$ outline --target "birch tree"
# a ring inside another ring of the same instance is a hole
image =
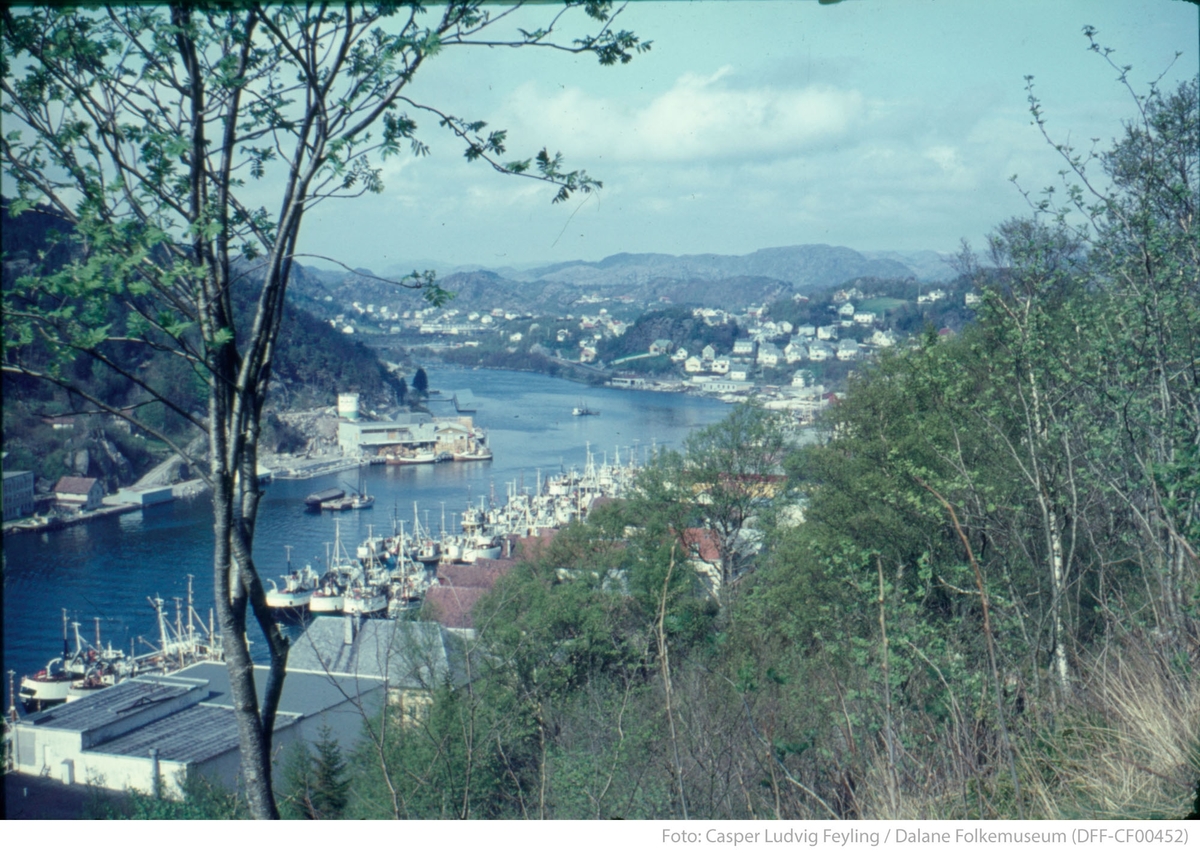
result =
[[[431,11],[414,2],[367,4],[110,6],[84,10],[33,7],[3,10],[3,163],[12,214],[35,207],[60,219],[72,245],[68,264],[34,270],[4,295],[4,370],[74,389],[97,410],[122,415],[112,403],[75,386],[67,367],[84,356],[120,375],[204,434],[214,521],[214,592],[240,737],[243,779],[252,812],[258,818],[278,817],[271,782],[271,742],[289,647],[269,616],[252,552],[260,495],[256,476],[258,439],[287,289],[306,212],[327,199],[352,198],[382,190],[380,160],[403,150],[424,155],[429,144],[418,136],[418,119],[428,118],[464,146],[466,159],[549,184],[556,202],[600,185],[583,171],[567,171],[560,156],[545,149],[525,159],[507,160],[505,132],[412,98],[409,83],[427,63],[450,51],[499,46],[592,55],[605,65],[624,63],[650,45],[614,25],[611,3],[591,0],[535,9],[545,22],[531,29],[520,28],[513,7],[457,0]],[[140,377],[129,354],[166,351],[184,362],[207,388],[207,411],[193,411],[173,393]],[[245,632],[250,613],[266,634],[270,668],[262,695],[257,693]],[[405,280],[436,304],[449,297],[428,274]],[[169,435],[125,412],[141,428],[188,455]],[[578,12],[596,32],[563,32]]]

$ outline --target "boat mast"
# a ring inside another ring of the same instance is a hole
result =
[[[10,722],[15,723],[19,719],[15,705],[14,679],[15,675],[15,670],[8,670],[9,682],[9,691],[10,703],[6,713]]]
[[[188,640],[194,650],[195,644],[194,609],[193,575],[188,574],[187,597],[188,633]]]
[[[156,611],[160,636],[160,651],[165,658],[167,652],[168,638],[166,622],[163,609],[164,601],[161,597],[157,596],[150,602]]]

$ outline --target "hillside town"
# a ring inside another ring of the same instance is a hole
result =
[[[402,310],[357,300],[327,320],[330,327],[385,352],[399,345],[458,364],[566,372],[581,381],[613,387],[710,395],[728,402],[755,401],[768,408],[792,413],[799,424],[809,424],[837,395],[860,363],[877,359],[882,352],[913,343],[930,328],[940,335],[951,334],[973,315],[981,299],[970,287],[952,282],[881,281],[861,279],[835,289],[793,294],[789,299],[731,309],[692,304],[675,306],[668,298],[640,305],[627,295],[603,295],[601,291],[583,291],[574,301],[575,311],[548,317],[527,309],[499,306],[483,310],[457,305]],[[646,339],[645,329],[662,328],[670,335]],[[908,290],[909,300],[893,295]]]

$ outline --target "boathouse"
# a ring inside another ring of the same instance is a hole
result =
[[[85,477],[65,476],[59,479],[53,488],[55,501],[59,508],[86,511],[94,510],[101,507],[105,489],[98,479]]]

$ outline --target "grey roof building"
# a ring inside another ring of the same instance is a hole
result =
[[[179,793],[189,774],[199,774],[233,788],[241,766],[237,728],[225,664],[208,662],[196,664],[170,676],[143,675],[72,702],[25,717],[13,725],[13,763],[17,773],[54,776],[67,784],[90,784],[116,790],[135,789],[150,792],[159,780],[167,793]],[[316,741],[322,728],[328,726],[342,745],[350,746],[361,732],[364,715],[373,716],[383,707],[383,679],[291,672],[284,684],[275,730],[276,745]],[[260,695],[265,687],[267,667],[255,667],[256,686]]]
[[[289,673],[295,671],[333,674],[345,678],[365,677],[385,681],[389,691],[433,690],[445,684],[460,686],[472,679],[472,661],[470,648],[474,632],[446,628],[435,622],[377,619],[364,620],[356,629],[351,617],[339,618],[322,617],[313,620],[304,632],[293,642],[288,662]]]

